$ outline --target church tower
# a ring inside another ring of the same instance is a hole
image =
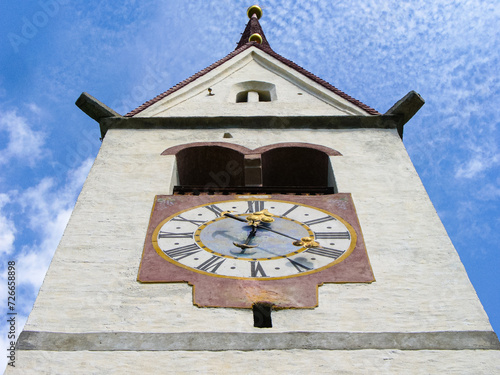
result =
[[[295,373],[494,373],[500,371],[500,345],[453,246],[430,201],[402,143],[403,127],[425,102],[416,92],[410,92],[383,115],[272,50],[259,22],[263,10],[254,5],[247,10],[249,20],[235,51],[123,116],[84,92],[75,104],[99,123],[103,143],[77,202],[28,321],[18,341],[16,369],[9,368],[7,374],[95,374],[232,373],[240,374]]]

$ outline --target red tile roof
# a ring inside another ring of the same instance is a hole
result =
[[[264,34],[257,17],[254,14],[250,19],[235,50],[220,60],[217,61],[211,65],[179,83],[168,90],[162,93],[133,110],[124,116],[131,117],[136,115],[155,103],[180,89],[228,61],[239,54],[252,46],[258,48],[286,65],[338,95],[372,115],[379,115],[380,113],[374,109],[355,99],[338,89],[332,85],[291,61],[283,57],[272,50]],[[255,42],[249,42],[248,39],[253,33],[259,33],[263,40],[262,45]]]

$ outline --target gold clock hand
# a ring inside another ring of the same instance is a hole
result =
[[[241,244],[233,241],[233,245],[241,249],[241,252],[237,253],[231,251],[231,253],[236,254],[244,254],[247,249],[256,247],[258,245],[249,245],[250,241],[252,240],[255,235],[257,231],[257,227],[252,225],[252,229],[247,238],[245,242],[246,243]],[[251,252],[249,253],[245,253],[248,254],[254,254]]]
[[[297,246],[316,247],[320,244],[310,237],[304,237],[300,239],[296,238],[280,232],[268,227],[264,226],[259,223],[254,224],[258,228],[273,232],[280,235],[291,239],[294,241],[293,245]],[[243,219],[232,214],[228,212],[224,212],[220,214],[242,222],[247,222],[247,220]]]

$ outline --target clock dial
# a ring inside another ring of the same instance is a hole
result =
[[[278,279],[299,276],[319,271],[344,260],[352,251],[356,243],[356,233],[351,225],[337,215],[318,208],[298,203],[265,199],[255,200],[238,199],[200,205],[177,213],[162,221],[156,228],[151,239],[156,252],[166,260],[193,271],[219,277],[236,278]]]

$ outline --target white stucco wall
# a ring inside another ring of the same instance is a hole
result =
[[[34,331],[75,332],[127,331],[132,332],[194,332],[198,331],[259,332],[253,324],[250,310],[199,308],[192,305],[192,288],[186,284],[140,284],[136,280],[154,195],[171,193],[171,177],[174,172],[174,156],[160,156],[166,148],[179,144],[201,141],[224,141],[223,133],[229,131],[233,136],[231,142],[251,148],[282,142],[311,142],[334,148],[344,155],[331,158],[339,191],[352,193],[376,281],[371,284],[330,284],[319,287],[319,307],[311,310],[285,310],[273,312],[273,332],[299,331],[368,332],[405,332],[491,330],[487,317],[468,279],[464,269],[423,187],[395,130],[251,130],[232,129],[199,131],[179,130],[109,130],[98,156],[85,184],[25,328]]]
[[[500,373],[500,351],[443,351],[358,350],[350,351],[298,350],[278,351],[267,351],[246,352],[236,351],[214,352],[53,352],[46,351],[34,352],[23,352],[19,357],[21,364],[17,372],[26,375],[35,375],[72,374],[76,375],[99,374],[113,375],[132,374],[222,374],[254,375],[297,374],[368,374],[372,375],[429,374],[439,374],[488,375]]]

